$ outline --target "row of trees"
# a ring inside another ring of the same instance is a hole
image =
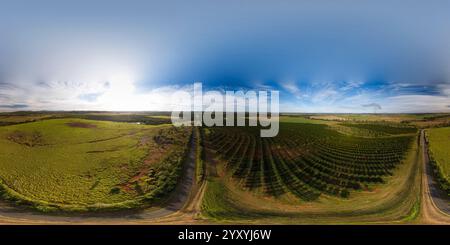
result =
[[[232,128],[211,128],[212,133],[209,135],[208,142],[227,162],[226,167],[233,177],[237,179],[244,188],[252,189],[261,188],[269,195],[277,196],[289,192],[306,200],[316,199],[321,193],[348,197],[351,189],[357,190],[367,184],[383,182],[383,177],[392,174],[392,169],[402,161],[414,138],[410,136],[404,136],[374,139],[354,138],[337,134],[328,134],[328,132],[319,132],[325,128],[313,128],[308,126],[312,133],[308,134],[303,131],[290,130],[289,134],[282,134],[274,138],[260,138],[257,130],[248,127]]]

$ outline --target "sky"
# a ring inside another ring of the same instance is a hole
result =
[[[387,0],[370,1],[364,0],[269,1],[265,0],[189,1],[138,1],[134,0],[122,1],[109,0],[49,1],[0,0],[0,111],[35,110],[171,110],[171,95],[177,91],[192,91],[193,82],[202,82],[204,90],[280,90],[280,111],[314,113],[393,113],[450,112],[450,1],[426,0],[419,1]]]

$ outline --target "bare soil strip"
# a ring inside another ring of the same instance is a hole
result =
[[[84,128],[96,128],[97,126],[93,124],[86,123],[80,122],[71,122],[66,124],[71,127]]]

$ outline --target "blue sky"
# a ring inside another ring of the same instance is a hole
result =
[[[450,1],[401,1],[397,0],[363,1],[350,0],[286,1],[182,1],[47,1],[13,1],[1,0],[0,17],[0,111],[23,110],[164,110],[170,107],[169,94],[179,90],[190,91],[193,82],[202,82],[207,89],[275,89],[280,91],[281,111],[300,112],[445,112],[450,110]]]

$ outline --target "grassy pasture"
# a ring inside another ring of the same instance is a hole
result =
[[[124,122],[133,123],[137,123],[149,125],[167,124],[171,124],[170,116],[164,115],[156,115],[141,113],[143,114],[121,113],[88,113],[84,114],[70,114],[66,116],[69,117],[79,118],[93,120],[103,121]]]
[[[47,114],[8,114],[0,113],[0,126],[17,124],[22,123],[32,122],[50,118],[54,117],[57,115]]]
[[[74,118],[102,121],[121,122],[133,123],[150,125],[171,124],[170,115],[168,112],[93,112],[62,111],[54,111],[50,112],[42,111],[37,112],[20,112],[0,113],[0,126],[4,126],[38,121],[51,119]]]
[[[170,192],[177,180],[181,167],[182,158],[188,144],[190,129],[178,129],[168,126],[156,126],[78,119],[53,119],[29,123],[0,127],[0,179],[4,196],[26,203],[44,211],[56,209],[82,211],[84,210],[126,208],[141,206],[144,200],[151,202],[162,196],[162,191]]]
[[[294,116],[290,115],[292,116],[280,116],[280,122],[289,123],[299,123],[318,124],[328,124],[332,123],[326,120],[317,120],[311,119],[306,116],[302,116],[298,115],[299,116]]]
[[[443,128],[437,128],[427,129],[427,137],[429,141],[429,147],[431,162],[434,166],[439,181],[442,187],[450,194],[450,144],[449,146],[450,138],[450,127],[445,127]]]

